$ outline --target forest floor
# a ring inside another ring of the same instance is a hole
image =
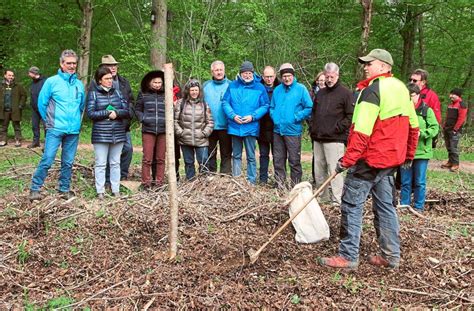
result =
[[[426,211],[420,217],[403,208],[398,210],[401,228],[402,260],[399,270],[379,269],[368,264],[366,257],[378,252],[369,199],[364,217],[359,269],[352,271],[326,268],[318,265],[318,258],[335,255],[337,251],[340,216],[339,209],[321,203],[321,208],[330,227],[331,239],[314,244],[297,244],[294,238],[295,232],[291,225],[263,251],[256,263],[250,265],[247,252],[250,248],[257,249],[288,219],[287,194],[266,186],[250,187],[245,180],[216,175],[205,175],[191,182],[179,183],[179,236],[178,257],[168,260],[169,197],[167,189],[159,189],[149,192],[128,193],[121,198],[108,197],[104,202],[94,198],[92,166],[76,163],[72,184],[77,196],[67,201],[60,199],[54,191],[60,167],[54,166],[46,183],[44,200],[29,203],[27,185],[34,167],[30,158],[21,163],[22,150],[10,148],[12,168],[1,174],[17,181],[24,181],[24,191],[6,193],[0,199],[0,309],[26,309],[51,308],[96,309],[110,308],[144,310],[149,309],[206,308],[327,308],[346,309],[359,307],[382,308],[411,308],[416,307],[469,309],[474,306],[473,280],[474,210],[474,195],[471,189],[454,192],[428,190]]]

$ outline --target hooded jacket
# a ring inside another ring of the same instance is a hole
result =
[[[214,130],[226,130],[228,126],[227,118],[223,110],[222,105],[222,101],[224,96],[231,81],[230,81],[225,76],[223,80],[209,80],[204,83],[203,87],[204,101],[209,105],[212,115],[214,122]]]
[[[108,143],[113,144],[127,141],[126,140],[126,132],[127,124],[126,120],[130,118],[128,104],[119,91],[112,88],[107,91],[101,86],[95,84],[94,89],[89,91],[87,101],[87,115],[93,122],[91,141],[93,143]],[[109,119],[109,115],[112,109],[117,113],[117,119]]]
[[[163,71],[156,70],[158,71],[151,71],[145,75],[141,82],[141,90],[138,95],[135,108],[135,114],[137,115],[138,121],[142,123],[142,133],[162,134],[166,133],[165,110],[164,75]],[[163,82],[161,90],[157,91],[152,90],[149,85],[151,80],[158,77],[162,77]]]
[[[195,101],[189,100],[183,103],[183,99],[179,99],[175,106],[174,117],[174,124],[176,136],[180,145],[199,147],[204,147],[209,145],[209,140],[208,138],[211,134],[213,130],[214,124],[211,111],[207,104],[202,101],[196,100]]]
[[[11,89],[11,121],[21,121],[21,111],[24,107],[26,102],[27,96],[26,92],[24,88],[21,84],[18,84],[13,80],[9,86]],[[0,87],[0,120],[4,120],[4,100],[5,90],[7,86],[4,80]]]
[[[288,86],[282,83],[274,90],[270,107],[270,115],[274,123],[274,128],[273,132],[282,136],[300,136],[302,133],[302,122],[310,116],[312,107],[313,105],[309,93],[304,85],[298,83],[295,76],[292,84]]]
[[[261,79],[258,75],[254,74],[254,79],[250,82],[245,82],[240,75],[230,84],[223,98],[223,110],[228,119],[228,134],[241,137],[252,136],[259,137],[259,120],[268,112],[269,102],[268,96],[264,86],[260,83]],[[250,115],[252,116],[252,121],[244,124],[239,124],[235,122],[234,117],[238,115],[242,117]]]
[[[421,104],[417,105],[416,109],[416,113],[418,117],[419,129],[419,137],[414,159],[431,159],[433,155],[432,139],[438,134],[439,128],[438,122],[435,114],[432,108],[429,107],[426,103],[422,102]]]
[[[68,134],[79,134],[81,125],[82,115],[85,104],[85,93],[83,83],[77,79],[77,75],[63,72],[59,69],[57,75],[51,77],[46,80],[40,92],[38,99],[38,110],[45,123],[47,130],[51,129]]]
[[[311,127],[311,138],[316,141],[323,142],[337,142],[346,143],[352,118],[354,108],[352,92],[338,81],[333,87],[327,87],[320,90],[316,95],[312,110]]]

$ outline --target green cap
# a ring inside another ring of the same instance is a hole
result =
[[[383,49],[374,49],[370,51],[370,53],[365,56],[360,57],[358,58],[360,63],[367,63],[377,59],[390,65],[393,66],[393,60],[391,54],[387,51]]]

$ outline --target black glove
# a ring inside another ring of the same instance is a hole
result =
[[[337,163],[335,170],[335,172],[339,174],[340,173],[341,173],[347,169],[347,168],[342,165],[342,158],[340,158]]]
[[[402,169],[406,169],[406,170],[411,168],[412,164],[412,160],[407,159],[401,166]]]

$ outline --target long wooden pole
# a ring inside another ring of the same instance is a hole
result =
[[[178,211],[177,188],[177,181],[175,169],[174,135],[174,119],[173,96],[173,81],[174,77],[173,66],[170,62],[163,65],[165,80],[165,107],[166,129],[166,141],[167,167],[168,185],[170,196],[170,226],[169,241],[170,245],[169,254],[169,259],[174,259],[177,254],[178,228]]]

